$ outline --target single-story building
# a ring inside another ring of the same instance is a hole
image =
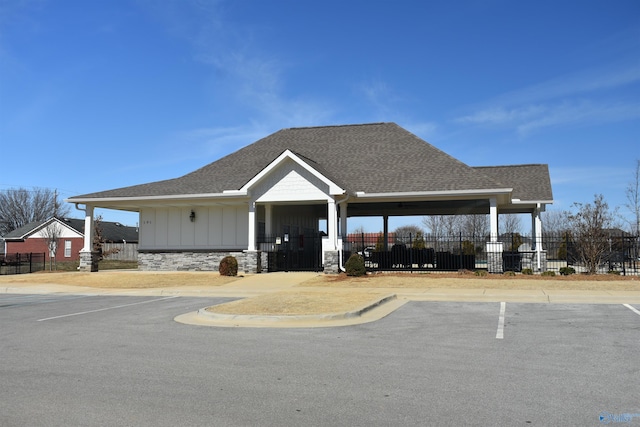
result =
[[[342,243],[347,234],[347,220],[354,217],[375,216],[384,218],[384,235],[388,234],[388,216],[460,214],[489,214],[491,238],[486,244],[489,271],[501,272],[503,244],[498,239],[498,219],[500,213],[527,213],[531,215],[538,269],[545,269],[540,213],[553,201],[548,166],[543,164],[479,167],[468,166],[394,123],[312,127],[283,129],[182,177],[72,197],[66,200],[85,212],[86,228],[91,229],[95,207],[140,212],[139,268],[145,270],[217,270],[220,258],[230,254],[238,258],[240,268],[246,272],[260,272],[285,269],[310,269],[336,273],[342,269]],[[81,268],[90,269],[92,265],[91,236],[85,235]]]
[[[51,240],[56,240],[55,261],[76,261],[80,259],[80,252],[85,243],[85,219],[61,218],[52,217],[46,220],[31,222],[3,236],[4,242],[4,252],[8,254],[19,253],[45,253],[45,260],[49,261],[52,257],[49,244]],[[117,249],[117,253],[112,257],[123,260],[136,260],[137,255],[138,231],[136,227],[126,226],[117,222],[100,221],[100,226],[103,246],[107,245],[110,250]]]

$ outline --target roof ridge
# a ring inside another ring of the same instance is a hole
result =
[[[487,168],[508,167],[517,167],[538,166],[548,166],[548,164],[542,163],[531,163],[527,164],[517,164],[503,165],[483,166],[471,166],[474,168],[478,168],[476,169],[483,168]]]
[[[332,125],[310,126],[297,127],[285,128],[280,130],[302,130],[311,129],[332,128],[347,127],[368,126],[377,125],[396,124],[392,122],[373,122],[371,123],[360,123],[350,124]]]

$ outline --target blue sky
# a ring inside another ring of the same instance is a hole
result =
[[[393,121],[471,166],[535,163],[549,163],[555,200],[554,209],[569,209],[573,202],[591,202],[597,193],[627,217],[625,187],[632,181],[636,159],[640,158],[640,3],[636,0],[594,1],[437,1],[299,1],[115,0],[94,1],[0,0],[0,190],[19,186],[55,188],[65,197],[181,176],[280,129],[291,127]],[[135,225],[138,215],[103,210],[104,219]],[[371,231],[378,231],[379,225],[363,223]]]

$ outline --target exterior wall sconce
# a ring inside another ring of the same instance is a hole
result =
[[[194,210],[191,210],[191,212],[189,216],[189,218],[191,222],[195,222],[196,215]]]

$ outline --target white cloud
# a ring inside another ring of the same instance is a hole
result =
[[[636,119],[640,117],[640,102],[627,100],[628,93],[619,90],[640,82],[640,65],[636,60],[623,64],[618,64],[581,71],[556,78],[498,96],[490,100],[472,112],[454,119],[454,123],[478,126],[503,127],[511,129],[523,136],[544,128],[563,126],[575,126],[608,123]]]
[[[529,118],[529,120],[523,120],[517,124],[517,130],[522,136],[538,129],[563,125],[597,124],[621,121],[640,118],[640,104],[617,103],[607,104],[595,104],[592,102],[584,101],[571,103],[567,102],[546,108],[541,114]]]

